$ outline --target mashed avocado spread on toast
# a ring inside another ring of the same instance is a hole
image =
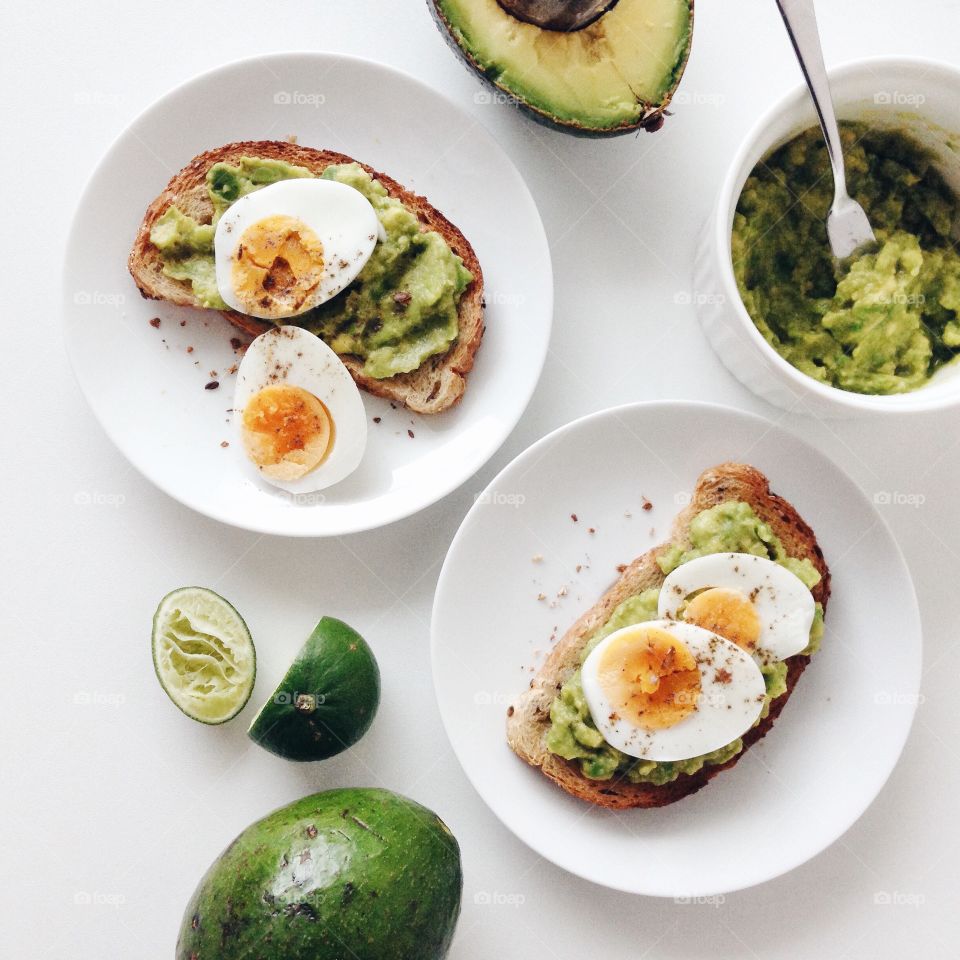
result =
[[[584,776],[594,780],[608,780],[617,775],[633,783],[665,784],[684,774],[694,774],[704,766],[724,763],[742,751],[743,743],[740,738],[711,753],[685,760],[671,762],[640,760],[623,753],[606,743],[592,720],[581,683],[581,674],[578,669],[564,684],[550,708],[551,724],[546,743],[549,751],[565,759],[577,761]],[[748,503],[727,501],[697,514],[691,522],[689,531],[690,547],[671,545],[656,559],[665,576],[685,562],[708,554],[734,552],[766,557],[786,567],[811,589],[820,581],[820,574],[808,559],[801,560],[787,556],[781,542],[768,525],[759,519]],[[581,665],[601,640],[619,629],[657,618],[660,588],[651,588],[622,602],[613,612],[608,621],[588,638],[580,657]],[[766,699],[760,720],[768,714],[770,702],[787,692],[787,664],[781,661],[761,666],[766,688]],[[817,651],[823,631],[823,611],[818,603],[806,656]]]
[[[339,354],[361,357],[366,376],[381,379],[417,369],[429,358],[446,352],[458,336],[458,303],[473,277],[438,231],[421,231],[418,217],[357,163],[328,165],[321,177],[355,187],[372,205],[385,233],[357,278],[337,296],[313,310],[295,318],[295,323],[318,335]],[[164,261],[164,273],[175,279],[188,281],[201,307],[228,310],[217,289],[213,242],[217,220],[233,202],[259,188],[282,180],[314,176],[310,170],[275,160],[242,157],[236,165],[221,162],[213,165],[207,173],[207,190],[215,211],[212,224],[201,224],[172,205],[155,223],[149,236]]]

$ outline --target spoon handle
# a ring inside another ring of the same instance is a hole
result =
[[[776,0],[778,6],[811,93],[820,124],[824,134],[835,182],[835,202],[848,197],[841,140],[824,61],[813,0]]]

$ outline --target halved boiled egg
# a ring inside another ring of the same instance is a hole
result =
[[[808,646],[815,613],[815,602],[809,589],[797,576],[784,567],[764,557],[737,553],[720,553],[697,558],[681,565],[668,575],[661,588],[658,609],[659,617],[692,623],[729,639],[763,662],[779,661],[799,653]]]
[[[619,629],[600,642],[587,658],[581,670],[582,686],[592,719],[606,742],[629,756],[656,761],[674,761],[692,758],[726,746],[747,731],[762,713],[766,690],[763,676],[755,660],[735,644],[697,626],[680,622],[657,620]]]
[[[233,310],[259,318],[273,320],[297,316],[331,299],[355,279],[375,248],[380,229],[379,219],[369,201],[355,188],[335,181],[303,178],[276,182],[240,198],[223,213],[215,231],[214,246],[217,284],[221,297]]]
[[[360,392],[340,358],[320,338],[301,328],[289,324],[264,333],[251,343],[238,368],[234,407],[244,449],[262,478],[271,484],[294,493],[308,493],[329,487],[352,473],[361,461],[366,444],[367,424]]]

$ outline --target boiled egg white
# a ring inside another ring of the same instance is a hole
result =
[[[300,327],[287,325],[266,332],[252,341],[238,368],[233,412],[247,456],[265,481],[292,493],[307,493],[323,489],[343,480],[357,468],[364,454],[367,432],[366,414],[359,391],[341,359],[321,339]]]
[[[658,619],[620,629],[602,640],[589,654],[581,670],[583,692],[594,723],[606,742],[629,756],[654,761],[678,761],[706,754],[732,742],[754,725],[763,708],[766,690],[763,675],[754,659],[734,643],[692,624]]]
[[[783,566],[764,557],[738,553],[720,553],[697,558],[679,566],[667,576],[659,595],[658,616],[693,623],[733,641],[762,662],[783,660],[800,652],[808,646],[815,613],[815,602],[809,589],[797,576]]]
[[[258,318],[275,320],[297,316],[333,298],[355,279],[374,251],[381,227],[372,205],[357,189],[335,181],[303,178],[276,182],[240,198],[223,213],[216,227],[214,242],[217,287],[224,302],[234,310]]]

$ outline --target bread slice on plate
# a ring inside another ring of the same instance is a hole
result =
[[[697,773],[681,775],[667,784],[633,783],[625,779],[591,780],[582,774],[576,761],[568,761],[548,751],[545,741],[551,726],[550,707],[562,686],[580,666],[580,654],[590,636],[608,620],[618,604],[649,588],[659,587],[665,578],[656,559],[670,544],[689,545],[689,524],[699,512],[727,501],[741,501],[750,505],[758,517],[770,526],[790,557],[809,560],[822,576],[812,594],[825,610],[830,594],[830,574],[813,531],[789,502],[771,492],[766,477],[753,467],[737,463],[725,463],[703,472],[697,482],[689,504],[675,519],[670,540],[636,558],[600,600],[577,620],[554,646],[528,688],[508,710],[507,738],[512,750],[571,795],[603,807],[616,809],[665,806],[697,791],[720,772],[734,766],[741,756],[770,730],[786,704],[809,660],[803,653],[787,658],[787,692],[771,701],[769,714],[743,736],[744,750],[723,764],[703,766]]]
[[[483,275],[476,254],[462,233],[423,197],[413,193],[388,176],[360,162],[363,169],[382,184],[390,194],[418,216],[423,230],[436,230],[461,259],[474,278],[463,294],[458,308],[459,336],[446,353],[430,358],[416,370],[377,380],[364,374],[362,361],[345,355],[342,359],[360,388],[424,414],[440,413],[460,401],[484,331]],[[206,173],[216,162],[236,163],[242,156],[279,160],[309,169],[318,176],[330,165],[358,162],[343,154],[279,141],[248,141],[232,143],[199,155],[171,179],[161,194],[149,205],[138,230],[128,262],[130,272],[144,297],[198,308],[189,282],[171,278],[163,274],[163,261],[156,247],[150,242],[150,232],[155,223],[172,204],[201,223],[211,223],[213,208],[207,193]],[[271,328],[272,324],[232,311],[222,313],[238,329],[253,338]]]

